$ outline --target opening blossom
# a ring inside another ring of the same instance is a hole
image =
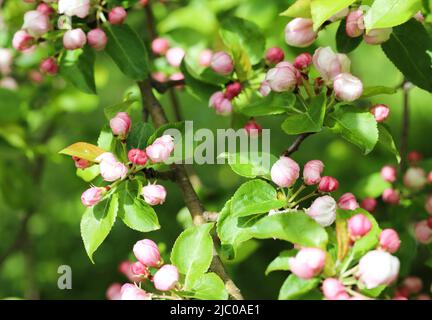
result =
[[[163,204],[165,201],[167,194],[166,190],[163,186],[159,185],[150,184],[148,185],[143,187],[141,193],[146,203],[147,203],[152,206]]]
[[[59,0],[58,3],[58,11],[60,14],[64,14],[68,16],[76,16],[80,18],[84,18],[89,14],[90,6],[90,0]]]
[[[384,251],[374,250],[367,253],[360,259],[358,277],[363,283],[367,289],[372,289],[378,286],[383,285],[388,285],[393,282],[396,278],[399,272],[400,263],[398,258],[393,256],[389,253]]]
[[[164,291],[168,291],[174,289],[179,279],[179,274],[177,268],[173,265],[164,265],[157,271],[153,278],[154,285],[157,290]]]
[[[158,266],[161,260],[160,253],[157,244],[151,240],[147,239],[138,241],[134,244],[133,251],[135,256],[138,260],[140,262],[146,266],[154,267]]]
[[[336,213],[337,205],[335,200],[330,196],[326,195],[318,198],[314,200],[309,209],[306,210],[306,213],[319,224],[324,227],[330,226],[336,219]]]
[[[117,161],[115,157],[112,153],[104,153],[97,158],[96,157],[96,161],[100,162],[100,171],[101,175],[105,181],[112,182],[120,179],[121,180],[125,178],[128,172],[128,168],[122,163]]]
[[[321,173],[322,173],[324,169],[324,165],[322,161],[318,160],[314,160],[307,162],[304,167],[303,174],[303,179],[305,184],[308,185],[314,185],[318,184],[321,180]]]
[[[289,187],[293,185],[299,177],[300,167],[295,161],[288,157],[282,157],[274,163],[271,169],[271,177],[272,181],[280,187]]]
[[[294,274],[300,278],[305,279],[310,279],[321,273],[324,267],[325,263],[325,252],[318,248],[302,248],[295,257],[289,258],[288,262],[290,269]]]

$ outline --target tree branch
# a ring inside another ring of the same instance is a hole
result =
[[[314,134],[315,133],[304,133],[300,135],[296,138],[296,139],[290,146],[288,149],[283,152],[283,156],[285,156],[287,157],[298,151],[298,150],[300,146],[304,141],[306,139],[310,136]]]
[[[160,93],[162,94],[174,87],[179,86],[185,85],[185,81],[184,79],[178,80],[169,80],[164,82],[160,82],[154,79],[151,80],[152,87]]]

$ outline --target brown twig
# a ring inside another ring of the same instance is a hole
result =
[[[304,133],[300,135],[295,139],[295,140],[290,146],[288,149],[283,152],[283,156],[287,156],[287,157],[298,151],[298,150],[300,146],[304,141],[306,139],[310,136],[314,134],[315,133]]]
[[[178,80],[169,80],[164,82],[160,82],[154,79],[152,79],[151,82],[152,85],[155,90],[162,94],[171,89],[177,86],[180,86],[185,85],[185,81],[184,79]]]
[[[408,147],[409,129],[410,116],[409,103],[409,92],[411,88],[411,83],[405,80],[402,85],[403,95],[403,106],[402,125],[401,136],[400,151],[401,159],[400,168],[403,173],[406,170],[407,166]]]

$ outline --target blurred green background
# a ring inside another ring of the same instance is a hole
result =
[[[95,254],[96,265],[92,265],[85,252],[80,236],[79,225],[83,209],[79,196],[89,186],[76,176],[73,161],[57,153],[61,148],[78,141],[96,142],[100,129],[107,123],[102,108],[122,101],[126,91],[133,89],[133,82],[125,78],[104,52],[97,55],[96,73],[98,96],[84,94],[58,80],[54,80],[36,89],[31,84],[21,87],[25,114],[19,125],[26,128],[27,137],[39,137],[50,121],[55,123],[52,139],[39,147],[46,160],[40,184],[34,184],[29,177],[27,156],[31,158],[30,151],[17,151],[5,139],[0,139],[0,254],[11,245],[19,231],[21,220],[29,206],[29,201],[38,205],[28,224],[29,238],[25,246],[28,250],[19,250],[10,255],[0,266],[0,298],[10,297],[52,299],[104,299],[106,288],[113,282],[127,282],[126,278],[118,272],[118,263],[130,257],[132,246],[137,240],[148,237],[170,248],[183,227],[176,216],[184,204],[176,185],[163,182],[168,188],[167,202],[156,209],[162,226],[161,230],[145,235],[127,228],[121,223],[116,224],[108,238]],[[283,48],[289,61],[302,51],[288,47],[284,42],[284,29],[288,19],[277,15],[286,8],[291,1],[239,0],[168,1],[170,10],[177,10],[169,16],[166,4],[156,3],[154,7],[160,33],[167,36],[172,42],[190,50],[208,47],[214,49],[221,45],[217,38],[218,19],[232,15],[243,17],[253,21],[263,29],[267,37],[267,47],[278,45]],[[293,158],[302,164],[311,159],[321,159],[326,165],[325,174],[337,177],[341,185],[340,192],[349,192],[361,178],[379,170],[382,165],[395,162],[394,156],[379,147],[368,156],[363,156],[358,148],[326,132],[308,138]],[[275,299],[287,273],[279,272],[264,276],[266,265],[288,245],[281,241],[259,241],[251,241],[246,244],[239,261],[226,263],[230,272],[247,299]],[[402,76],[384,55],[379,46],[369,46],[363,43],[351,56],[354,74],[360,77],[367,86],[380,85],[396,87],[403,81]],[[219,211],[243,180],[224,165],[204,165],[194,167],[203,184],[200,194],[208,210]],[[409,149],[421,151],[427,159],[432,156],[430,139],[432,95],[415,87],[410,93],[411,127],[409,134]],[[205,127],[213,129],[230,127],[230,119],[214,115],[214,110],[207,108],[207,101],[199,101],[180,89],[178,93],[184,118],[194,121],[195,128]],[[367,106],[373,103],[385,103],[391,107],[391,118],[387,121],[395,138],[399,142],[402,105],[402,91],[390,96],[377,96],[371,101],[359,102]],[[18,1],[9,1],[2,13],[9,29],[0,33],[2,44],[9,44],[10,36],[21,26],[23,10],[30,7]],[[283,117],[275,116],[257,120],[266,128],[271,128],[272,153],[279,154],[294,139],[285,135],[280,128]],[[57,268],[61,265],[71,265],[73,273],[73,290],[58,290],[57,285]],[[317,46],[330,46],[335,50],[334,37],[338,23],[320,32],[318,41],[308,51],[312,53]],[[127,22],[146,40],[145,13],[137,10],[130,14]],[[161,98],[170,119],[174,118],[167,95]],[[428,274],[423,265],[413,263],[415,274]],[[134,107],[134,121],[138,121],[140,105]],[[19,61],[23,67],[33,62]]]

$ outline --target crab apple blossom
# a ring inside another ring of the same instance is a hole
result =
[[[318,184],[321,180],[321,173],[322,173],[324,169],[324,165],[322,161],[318,160],[314,160],[307,162],[304,167],[303,174],[303,179],[305,184],[308,185],[314,185]]]
[[[361,36],[364,32],[365,28],[364,23],[364,18],[363,11],[361,10],[355,10],[350,12],[347,16],[346,21],[346,33],[349,37],[354,38]]]
[[[390,39],[391,34],[393,30],[391,29],[393,28],[385,28],[381,29],[373,29],[366,33],[365,33],[363,37],[365,42],[371,45],[378,45],[383,43]]]
[[[211,64],[211,62],[213,54],[212,50],[208,49],[206,49],[202,51],[201,52],[199,55],[198,62],[200,66],[205,67],[209,67]]]
[[[268,65],[274,65],[284,60],[285,56],[285,55],[282,49],[278,47],[272,47],[267,50],[265,55],[265,59]]]
[[[431,215],[432,215],[432,195],[429,195],[426,199],[425,208],[427,212]]]
[[[164,291],[168,291],[174,289],[179,279],[179,275],[177,267],[173,265],[164,265],[156,272],[153,278],[154,285],[157,290]]]
[[[307,53],[302,53],[296,57],[293,64],[295,68],[299,69],[300,70],[304,70],[308,68],[313,62],[313,59],[311,54]]]
[[[81,199],[82,204],[87,207],[91,207],[95,205],[100,202],[102,198],[104,193],[104,188],[93,187],[88,189],[82,194]]]
[[[101,175],[105,181],[112,182],[118,180],[123,180],[126,176],[128,172],[128,168],[122,163],[117,161],[115,157],[112,153],[104,153],[97,157],[95,161],[100,162],[100,171]]]
[[[121,300],[151,300],[151,295],[143,290],[132,284],[124,284],[121,288]]]
[[[140,262],[146,266],[155,267],[159,266],[161,259],[160,252],[156,243],[149,239],[144,239],[135,243],[133,250],[135,256],[138,260]]]
[[[86,35],[82,29],[79,28],[66,31],[63,37],[63,44],[65,49],[70,50],[74,50],[82,48],[86,43],[87,39]]]
[[[262,96],[268,96],[271,92],[272,89],[271,88],[268,81],[266,80],[261,83],[261,84],[258,91],[259,91]]]
[[[313,63],[318,72],[322,78],[326,83],[333,81],[336,76],[342,73],[349,73],[351,68],[351,62],[347,55],[343,54],[335,54],[330,47],[323,47],[316,50],[313,56]]]
[[[370,110],[370,111],[374,116],[376,121],[380,123],[385,121],[389,116],[390,115],[390,111],[389,107],[383,104],[377,104],[379,105],[374,105]]]
[[[265,79],[269,85],[272,91],[278,92],[291,91],[297,86],[298,80],[300,75],[297,69],[291,64],[287,62],[283,62],[278,64],[273,68],[268,71]]]
[[[391,183],[396,181],[397,177],[397,170],[394,166],[390,166],[389,165],[382,167],[382,168],[380,172],[382,178],[386,181]]]
[[[427,220],[423,220],[415,224],[414,229],[415,237],[417,241],[423,244],[428,244],[432,243],[432,228],[428,225],[428,221]]]
[[[50,6],[45,3],[41,2],[37,7],[36,10],[48,16],[49,16],[55,12],[55,10]]]
[[[308,215],[319,224],[324,227],[330,226],[335,221],[336,217],[336,213],[337,205],[335,200],[330,196],[326,195],[318,198],[314,200],[310,207],[306,211],[307,215]]]
[[[142,263],[139,260],[131,265],[131,272],[135,275],[147,275],[148,273],[147,267]]]
[[[148,158],[144,150],[138,149],[131,149],[128,153],[128,158],[130,162],[137,165],[144,166],[147,162]]]
[[[22,28],[27,31],[29,35],[33,37],[38,38],[48,32],[50,28],[50,24],[48,15],[36,10],[32,10],[25,13],[24,18],[24,22]]]
[[[106,298],[109,300],[121,300],[121,291],[122,285],[119,283],[114,283],[110,285],[106,291]]]
[[[325,263],[325,252],[318,248],[301,248],[295,257],[289,258],[288,262],[291,272],[297,276],[302,279],[310,279],[321,273],[324,267]]]
[[[335,278],[328,278],[323,281],[322,287],[322,291],[324,295],[324,297],[328,300],[345,300],[349,298],[349,295],[346,293],[345,288],[341,281]]]
[[[50,57],[45,59],[41,62],[39,67],[41,72],[45,74],[55,75],[58,71],[58,65],[56,60],[54,57]]]
[[[416,151],[411,151],[410,153],[409,151],[407,158],[409,163],[414,166],[418,164],[422,159],[423,158],[422,154]]]
[[[373,198],[368,197],[368,198],[363,199],[360,204],[360,207],[366,210],[366,211],[371,212],[375,211],[377,204],[377,200]]]
[[[169,64],[174,67],[179,67],[185,55],[185,51],[182,48],[178,47],[174,47],[169,49],[168,49],[166,53],[166,58]]]
[[[91,162],[85,159],[80,158],[75,156],[73,156],[72,159],[74,161],[76,168],[83,169],[84,169],[90,166],[91,164]]]
[[[227,85],[224,93],[224,97],[229,100],[231,100],[238,96],[240,93],[242,89],[242,87],[241,83],[237,81]]]
[[[115,7],[109,12],[108,17],[109,22],[113,25],[116,25],[121,24],[125,21],[127,17],[127,13],[125,9],[123,7],[119,6],[117,7]]]
[[[296,181],[299,177],[300,167],[295,161],[288,157],[283,156],[278,160],[274,163],[271,169],[271,178],[273,182],[277,185],[282,188],[286,188],[292,186]]]
[[[149,146],[147,146],[146,150],[145,150],[148,157],[153,163],[158,163],[165,162],[169,158],[171,154],[174,149],[174,144],[173,137],[169,135],[165,135],[163,136],[158,138]]]
[[[339,198],[338,203],[339,208],[343,209],[344,210],[355,210],[360,207],[355,196],[351,193],[345,193]]]
[[[357,214],[353,216],[348,220],[348,229],[350,234],[353,239],[357,239],[362,237],[366,235],[372,228],[372,224],[368,218],[365,215],[361,214]]]
[[[98,51],[99,51],[103,50],[106,46],[108,40],[106,35],[104,31],[100,28],[96,28],[88,32],[87,37],[88,44],[94,49]]]
[[[141,193],[146,203],[147,203],[152,206],[163,204],[165,201],[167,194],[166,190],[163,186],[159,185],[150,184],[148,185],[143,187]]]
[[[157,38],[152,41],[151,46],[153,53],[157,55],[165,55],[167,51],[169,48],[169,42],[167,39],[163,38]]]
[[[253,118],[252,120],[248,121],[244,126],[244,128],[246,132],[249,136],[255,137],[260,135],[262,131],[262,126],[257,123]]]
[[[301,18],[295,18],[286,25],[285,32],[285,40],[288,45],[296,47],[306,47],[310,45],[315,41],[317,37],[317,33],[313,29],[313,22],[311,19]]]
[[[31,48],[34,44],[35,43],[35,39],[24,30],[20,30],[15,33],[13,37],[12,44],[14,48],[15,49],[19,51],[24,51]]]
[[[60,14],[64,14],[67,16],[76,16],[80,18],[85,18],[89,14],[90,6],[90,0],[59,0],[58,3],[58,11]]]
[[[400,200],[400,195],[399,191],[389,188],[385,190],[384,190],[382,195],[382,199],[385,203],[394,204],[399,204]]]
[[[318,186],[318,191],[323,192],[333,192],[337,190],[339,186],[339,183],[337,179],[333,177],[329,176],[326,176],[322,177]]]
[[[344,101],[348,101],[349,102],[354,101],[361,97],[363,90],[363,84],[361,80],[354,76],[347,73],[343,73],[336,76],[333,83],[335,95],[337,99]]]
[[[409,276],[405,278],[402,283],[402,287],[406,290],[408,294],[417,294],[422,290],[423,286],[423,281],[419,277],[413,276]]]
[[[13,55],[12,50],[4,48],[0,48],[0,73],[4,75],[8,75],[11,71],[11,67],[13,63]]]
[[[131,120],[129,116],[126,112],[118,112],[115,117],[110,120],[109,124],[113,134],[122,138],[125,138],[128,134],[130,130],[131,126]]]
[[[417,167],[410,167],[405,173],[403,179],[404,184],[407,188],[415,190],[419,190],[423,188],[426,185],[427,181],[426,175],[425,171],[421,168]]]
[[[211,64],[211,68],[217,73],[223,75],[228,75],[232,73],[234,69],[234,63],[230,55],[223,51],[219,51],[221,52],[217,52],[212,55]]]
[[[398,258],[393,256],[389,253],[384,251],[376,250],[367,252],[360,260],[359,263],[359,267],[358,276],[360,280],[365,286],[368,289],[372,289],[381,285],[388,285],[394,281],[399,273],[400,263]]]

